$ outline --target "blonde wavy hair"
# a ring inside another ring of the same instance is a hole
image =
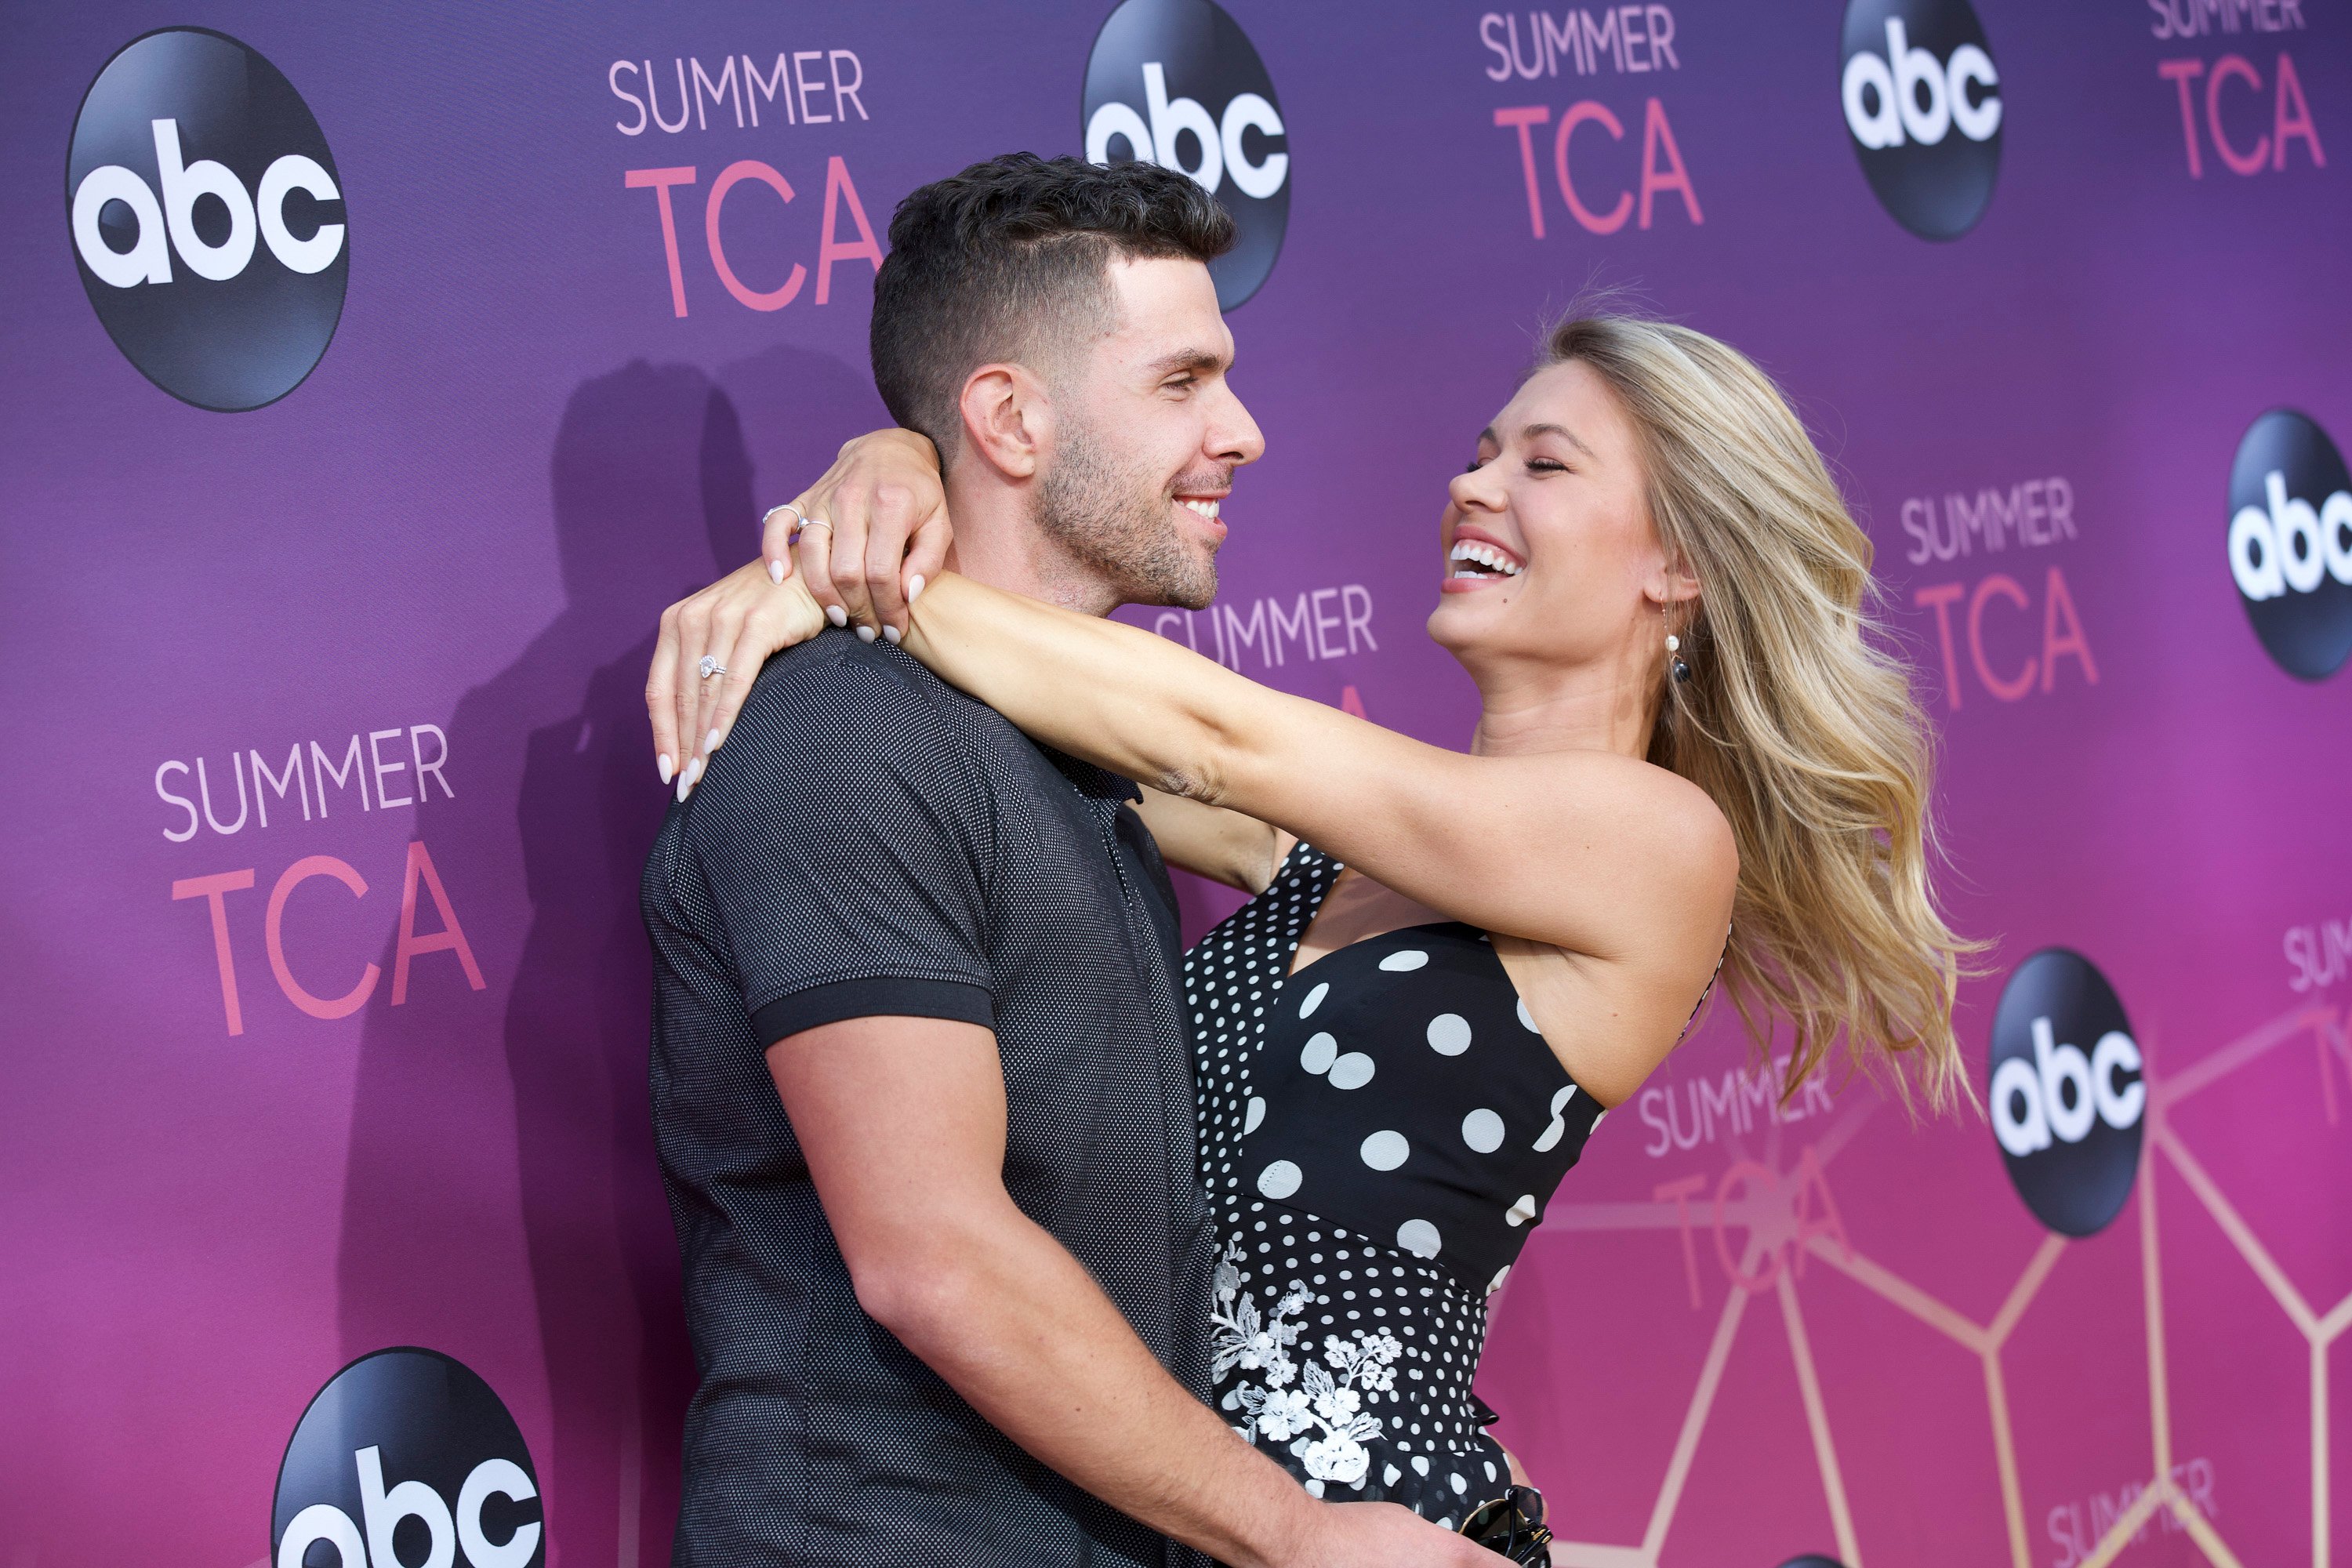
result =
[[[1650,512],[1664,547],[1696,576],[1701,590],[1687,626],[1678,626],[1690,679],[1668,679],[1647,757],[1705,788],[1733,826],[1740,864],[1725,979],[1752,1038],[1765,1050],[1776,1015],[1794,1030],[1782,1093],[1791,1093],[1841,1040],[1852,1065],[1937,1110],[1974,1100],[1951,1019],[1956,982],[1987,944],[1959,937],[1942,919],[1928,884],[1932,742],[1903,663],[1876,619],[1872,542],[1853,519],[1811,437],[1773,382],[1737,350],[1686,327],[1621,314],[1578,314],[1546,331],[1536,370],[1578,362],[1612,388],[1633,422],[1645,466]]]

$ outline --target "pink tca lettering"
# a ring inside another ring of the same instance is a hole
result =
[[[754,290],[740,281],[725,255],[720,236],[720,216],[725,196],[738,183],[750,178],[770,186],[787,205],[795,198],[792,186],[777,170],[757,160],[742,160],[727,166],[713,183],[706,204],[706,237],[715,272],[729,293],[744,306],[762,312],[781,310],[797,297],[805,279],[805,268],[795,262],[782,285],[771,291]]]
[[[380,966],[368,962],[358,983],[341,997],[327,1000],[313,995],[296,981],[285,956],[282,937],[283,913],[291,892],[302,882],[314,877],[330,876],[341,882],[355,897],[364,897],[369,888],[358,871],[334,856],[316,855],[297,861],[279,878],[269,898],[265,917],[266,948],[272,971],[283,993],[298,1009],[313,1017],[331,1020],[344,1017],[358,1010],[372,995],[380,977]]]
[[[656,193],[675,316],[682,318],[688,315],[670,191],[673,186],[695,184],[696,170],[690,166],[625,171],[625,187],[633,189],[651,187]]]
[[[227,1034],[234,1037],[244,1033],[238,989],[225,908],[225,895],[231,891],[249,889],[255,886],[255,872],[252,868],[173,881],[171,893],[174,901],[199,897],[207,900]]]
[[[836,262],[866,258],[877,273],[884,258],[843,159],[836,155],[828,158],[825,197],[820,246],[816,304],[823,305],[828,302],[832,270]],[[852,244],[836,243],[836,219],[844,203],[860,238]]]
[[[420,839],[408,845],[391,1004],[401,1006],[406,998],[411,963],[415,957],[436,952],[454,951],[472,990],[483,990],[487,985],[427,849]],[[443,930],[420,935],[415,928],[420,879],[432,900]]]

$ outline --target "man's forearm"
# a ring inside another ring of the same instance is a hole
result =
[[[1057,1472],[1134,1518],[1237,1568],[1270,1568],[1293,1560],[1315,1528],[1320,1508],[1287,1473],[1252,1447],[1160,1368],[1096,1282],[1050,1235],[1015,1211],[986,1221],[985,1234],[940,1239],[927,1266],[877,1292],[868,1310],[993,1425]]]

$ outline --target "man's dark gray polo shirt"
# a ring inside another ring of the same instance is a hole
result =
[[[965,1020],[995,1029],[1010,1111],[1004,1179],[1013,1200],[1089,1269],[1152,1352],[1183,1385],[1205,1395],[1213,1242],[1195,1173],[1193,1084],[1178,996],[1179,951],[1173,895],[1125,781],[1044,750],[896,649],[832,631],[771,661],[706,778],[663,826],[643,878],[643,908],[657,961],[652,1083],[656,1137],[685,1267],[688,1313],[701,1377],[688,1419],[676,1562],[683,1565],[1153,1564],[1194,1559],[1030,1459],[862,1310],[762,1056],[776,1039],[845,1017],[906,1015]]]

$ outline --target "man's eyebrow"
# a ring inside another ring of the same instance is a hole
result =
[[[1175,351],[1152,362],[1149,368],[1150,375],[1155,379],[1180,371],[1214,371],[1223,369],[1228,361],[1223,352],[1204,348],[1186,348]]]

